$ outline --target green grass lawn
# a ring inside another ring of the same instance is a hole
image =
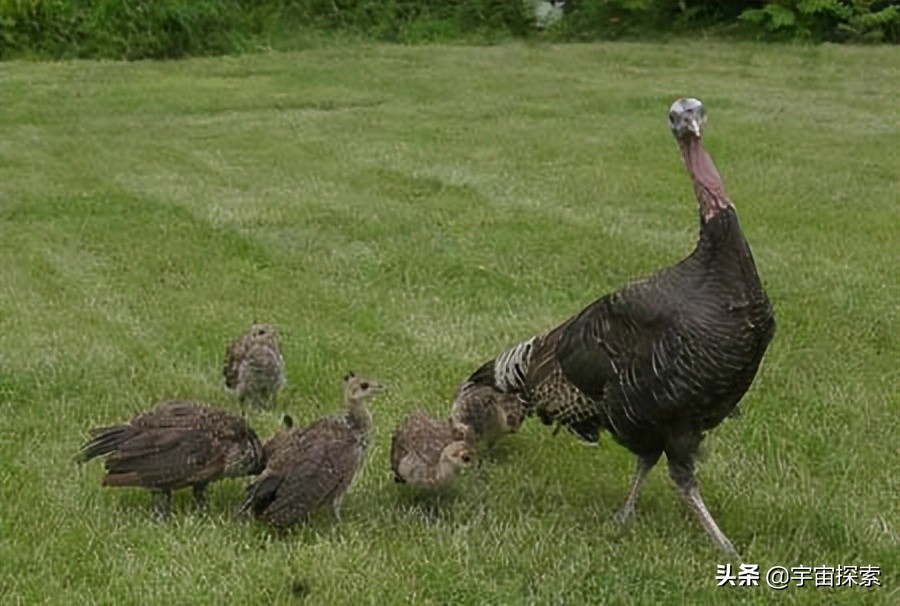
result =
[[[0,604],[468,604],[693,603],[894,604],[900,600],[900,419],[898,333],[898,176],[900,56],[895,49],[677,43],[468,48],[363,46],[164,63],[5,63],[0,70]],[[699,477],[708,506],[747,562],[768,566],[880,565],[882,588],[717,588],[716,564],[725,562],[677,497],[663,465],[650,476],[633,525],[621,530],[611,518],[628,488],[634,457],[607,437],[594,449],[531,420],[448,493],[424,502],[391,482],[388,454],[391,429],[414,408],[446,415],[454,389],[476,366],[515,342],[570,316],[594,299],[690,253],[697,234],[697,202],[665,119],[670,103],[682,94],[700,97],[710,113],[706,142],[734,199],[780,326],[738,420],[729,420],[707,437]],[[341,526],[325,512],[287,537],[230,518],[246,482],[232,479],[211,486],[209,513],[194,511],[189,492],[177,495],[173,521],[154,522],[147,491],[100,488],[102,465],[71,462],[89,427],[125,420],[165,398],[197,398],[238,410],[220,375],[225,343],[256,319],[274,321],[281,331],[289,382],[274,411],[246,413],[262,438],[274,432],[284,411],[302,423],[340,408],[340,377],[348,370],[377,377],[390,388],[373,406],[377,435],[368,467],[345,499]]]

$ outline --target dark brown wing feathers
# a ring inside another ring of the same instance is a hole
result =
[[[286,527],[301,521],[314,510],[336,502],[346,492],[363,463],[366,451],[363,437],[344,415],[322,418],[306,428],[295,428],[277,435],[277,442],[270,441],[265,447],[269,457],[264,472],[247,488],[247,495],[239,510],[249,512],[277,527]]]
[[[209,482],[227,475],[237,475],[259,470],[262,457],[262,448],[256,435],[241,417],[200,404],[185,402],[172,402],[162,404],[150,411],[137,416],[127,424],[97,429],[91,432],[92,438],[82,449],[80,460],[85,461],[98,456],[106,455],[105,466],[108,473],[102,481],[105,486],[135,486],[168,490]],[[228,469],[228,460],[234,460],[234,469]]]

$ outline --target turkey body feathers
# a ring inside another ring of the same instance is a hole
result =
[[[241,401],[250,401],[259,406],[267,405],[284,384],[284,363],[278,350],[274,347],[264,344],[256,344],[248,350],[238,366],[238,376],[235,387]]]
[[[285,380],[284,362],[279,348],[277,332],[274,326],[267,324],[254,324],[249,330],[227,346],[223,366],[223,374],[226,387],[235,390],[241,403],[248,402],[259,407],[267,407],[271,405],[274,397],[283,387]]]
[[[461,468],[467,467],[471,460],[471,452],[468,444],[446,419],[438,419],[421,412],[416,412],[409,416],[397,427],[392,435],[390,458],[395,481],[428,488],[438,488],[447,485]]]
[[[252,511],[255,516],[279,528],[285,528],[302,521],[315,509],[330,503],[338,522],[340,501],[365,462],[371,440],[373,428],[372,419],[367,407],[367,401],[384,390],[384,385],[357,375],[351,372],[344,377],[345,414],[322,418],[304,429],[294,428],[292,420],[286,416],[284,420],[287,431],[278,432],[263,448],[268,458],[265,469],[248,488],[245,500],[239,507],[239,513]]]
[[[106,454],[105,465],[107,473],[101,483],[106,486],[130,486],[169,491],[191,486],[201,486],[226,476],[246,475],[261,472],[263,464],[263,450],[258,437],[242,418],[207,406],[188,402],[168,402],[135,417],[127,424],[95,429],[91,433],[92,439],[83,446],[79,459],[83,462]]]
[[[337,505],[365,461],[369,443],[368,429],[357,425],[348,414],[323,418],[306,428],[291,430],[279,436],[277,447],[266,447],[269,457],[265,470],[248,488],[247,496],[240,507],[241,512],[251,511],[257,517],[277,527],[285,528],[303,520],[314,510],[326,505]]]
[[[525,403],[518,393],[504,393],[493,387],[467,381],[458,390],[451,408],[450,422],[452,429],[474,447],[490,447],[506,434],[516,432],[524,419],[526,411]],[[504,381],[509,385],[518,384],[525,376],[515,374]],[[513,350],[508,359],[515,357],[522,358],[522,351]],[[518,373],[523,369],[518,363],[514,363],[513,372]],[[531,341],[524,345],[529,352],[532,345]],[[501,368],[508,364],[500,361],[497,366]]]
[[[697,249],[680,263],[595,301],[574,317],[532,340],[528,358],[513,361],[519,369],[524,368],[524,379],[517,388],[533,411],[546,423],[560,423],[589,441],[596,441],[604,429],[636,453],[663,450],[667,431],[686,424],[699,431],[710,429],[731,413],[750,385],[775,328],[771,306],[759,280],[752,257],[733,209],[723,211],[703,226]],[[498,357],[475,372],[468,380],[496,385]]]
[[[400,482],[406,482],[400,470],[403,462],[408,457],[423,467],[437,467],[444,447],[456,439],[449,423],[445,420],[434,419],[423,413],[419,412],[408,416],[392,435],[390,458],[395,481]]]

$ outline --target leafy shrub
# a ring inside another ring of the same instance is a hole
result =
[[[529,4],[524,0],[0,0],[0,59],[25,55],[54,58],[85,57],[134,59],[147,58],[171,58],[189,55],[240,52],[264,38],[295,35],[301,31],[318,30],[347,32],[385,41],[412,42],[471,37],[526,36],[532,31],[533,20]]]
[[[565,7],[566,17],[557,27],[556,36],[565,39],[613,39],[623,37],[654,38],[671,33],[687,32],[709,27],[733,26],[744,9],[761,6],[761,1],[671,0],[567,0]]]
[[[517,36],[527,35],[531,30],[532,21],[529,3],[525,0],[293,0],[286,3],[287,9],[300,26],[348,30],[369,35],[377,39],[388,41],[416,41],[416,32],[437,31],[457,37],[479,32],[494,32]],[[426,40],[432,36],[425,34]]]
[[[274,39],[295,40],[310,31],[347,34],[383,41],[411,43],[458,39],[483,41],[506,37],[526,37],[536,32],[533,0],[0,0],[0,59],[18,56],[52,58],[85,57],[125,59],[162,58],[239,52]],[[762,38],[816,41],[897,41],[900,30],[900,0],[589,0],[566,0],[563,17],[548,28],[546,35],[559,40],[613,39],[623,37],[654,37],[712,28],[725,33],[740,29]]]
[[[737,32],[738,27],[757,37],[811,41],[897,41],[900,28],[900,0],[743,0],[725,1],[717,0],[567,0],[566,16],[557,27],[556,37],[566,39],[609,39],[621,37],[657,37],[662,33],[691,31],[708,28]]]
[[[766,4],[760,8],[748,8],[741,13],[740,19],[774,37],[819,41],[878,41],[886,39],[897,43],[900,26],[900,10],[895,2],[864,0],[780,0]]]
[[[565,17],[554,27],[556,36],[565,39],[587,40],[596,39],[614,39],[626,36],[638,36],[654,30],[659,23],[673,16],[678,9],[677,3],[664,0],[569,0],[565,6]]]
[[[259,28],[258,19],[261,10],[246,11],[239,0],[192,1],[180,0],[0,0],[0,59],[15,54],[29,53],[57,58],[68,57],[93,57],[130,59],[179,57],[189,54],[214,54],[241,50],[244,37]]]

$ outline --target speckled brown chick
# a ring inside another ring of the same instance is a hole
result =
[[[481,385],[466,381],[458,390],[451,409],[450,424],[457,435],[464,436],[471,446],[481,448],[489,448],[505,435],[516,432],[526,416],[525,403],[518,394],[503,393],[489,385]]]
[[[391,456],[391,464],[395,481],[428,488],[437,488],[447,485],[459,470],[468,466],[472,459],[469,446],[454,433],[449,421],[436,419],[422,412],[417,412],[406,418],[396,429],[392,437]]]
[[[285,373],[284,362],[279,348],[277,332],[272,324],[254,324],[248,331],[230,344],[226,349],[223,371],[226,387],[235,391],[241,404],[248,403],[258,408],[267,408],[271,406],[277,393],[285,384]]]
[[[126,424],[98,428],[90,431],[92,438],[82,448],[77,460],[83,462],[104,454],[107,473],[102,480],[103,486],[148,488],[157,494],[153,509],[161,516],[169,515],[172,491],[191,486],[198,505],[205,506],[205,489],[209,483],[223,478],[256,474],[263,470],[264,462],[263,448],[256,434],[242,417],[199,403],[179,401],[163,402],[150,411],[138,415]]]
[[[365,462],[373,430],[372,419],[367,406],[369,400],[384,390],[380,383],[350,374],[344,380],[346,413],[323,418],[304,428],[292,428],[279,438],[277,444],[269,447],[270,455],[265,469],[248,488],[246,498],[239,508],[239,513],[251,512],[257,518],[279,528],[286,528],[305,520],[310,513],[321,507],[330,505],[337,520],[340,521],[339,509],[343,497]]]

